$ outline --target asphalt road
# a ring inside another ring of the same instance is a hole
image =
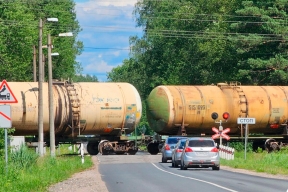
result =
[[[151,191],[164,192],[176,192],[174,191],[185,192],[197,191],[206,192],[221,192],[225,191],[236,192],[288,192],[288,180],[268,178],[227,171],[227,170],[214,171],[210,168],[181,170],[178,168],[172,168],[170,163],[161,163],[161,155],[153,155],[143,152],[138,152],[137,155],[118,155],[98,156],[99,162],[99,171],[102,176],[102,178],[110,192],[128,192],[132,191],[143,192]]]

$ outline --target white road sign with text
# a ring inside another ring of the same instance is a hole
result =
[[[256,124],[256,119],[254,118],[237,118],[237,124]]]

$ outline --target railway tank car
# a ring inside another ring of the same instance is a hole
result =
[[[159,86],[153,89],[147,99],[147,117],[150,127],[157,133],[161,135],[183,135],[198,136],[202,135],[209,136],[213,135],[212,127],[216,127],[215,121],[210,117],[213,112],[220,114],[227,112],[231,115],[227,122],[223,122],[223,128],[230,128],[229,136],[233,139],[243,139],[243,135],[246,125],[237,124],[237,118],[243,118],[252,117],[256,119],[256,124],[251,124],[247,130],[249,133],[249,138],[253,143],[253,149],[264,146],[267,150],[278,149],[287,142],[288,136],[287,131],[288,109],[288,86],[243,86],[236,82],[228,84],[226,83],[220,83],[216,85],[202,86],[204,85],[186,86]],[[147,145],[148,151],[152,154],[157,154],[159,151],[159,141],[154,141]]]
[[[95,155],[99,152],[105,155],[112,153],[123,154],[125,153],[134,154],[138,151],[133,141],[129,141],[125,135],[133,132],[141,117],[142,109],[141,99],[138,92],[134,86],[128,83],[80,83],[58,82],[53,82],[52,91],[53,89],[53,104],[55,131],[55,138],[56,142],[76,142],[83,139],[88,141],[87,150],[89,154]],[[11,104],[11,117],[12,125],[15,129],[14,135],[28,136],[29,135],[36,135],[36,140],[38,133],[38,82],[9,82],[9,86],[19,103]],[[49,105],[48,96],[48,83],[43,82],[43,124],[44,140],[47,144],[49,140],[49,113],[48,109]]]

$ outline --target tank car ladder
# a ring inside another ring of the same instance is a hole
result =
[[[243,91],[240,86],[237,86],[236,84],[235,89],[237,92],[239,96],[240,101],[239,99],[240,110],[241,110],[239,114],[239,117],[244,117],[244,118],[248,117],[248,105],[245,93]],[[241,137],[243,137],[243,126],[241,123]],[[246,129],[246,127],[244,124],[244,129]],[[248,129],[247,131],[249,131]]]
[[[78,97],[78,95],[75,88],[73,84],[69,83],[65,84],[66,87],[69,95],[70,103],[71,101],[72,115],[72,126],[70,127],[72,130],[72,137],[74,137],[74,131],[75,129],[79,129],[79,133],[77,134],[81,135],[81,129],[84,129],[85,125],[85,123],[83,124],[80,123],[80,101]]]

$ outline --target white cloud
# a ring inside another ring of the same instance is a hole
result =
[[[118,7],[133,6],[134,6],[136,2],[137,4],[137,0],[123,0],[125,1],[117,0],[91,0],[87,2],[85,2],[85,4],[89,4],[91,6],[114,6]]]
[[[115,67],[120,64],[118,62],[115,66],[115,63],[111,64],[109,64],[103,59],[103,55],[102,54],[98,54],[98,55],[93,52],[85,52],[87,53],[83,53],[79,58],[82,62],[83,72],[83,74],[104,73],[110,72],[114,67]],[[106,57],[109,57],[109,54],[108,56],[106,52]],[[84,60],[85,62],[85,63],[83,62]],[[113,55],[113,52],[112,53]]]
[[[136,23],[133,19],[132,13],[137,0],[92,0],[88,1],[82,0],[75,0],[76,5],[75,9],[77,18],[82,29],[83,29],[78,35],[77,39],[83,42],[84,46],[83,53],[79,56],[77,56],[77,61],[81,63],[83,69],[82,74],[96,75],[100,81],[105,81],[106,77],[106,73],[111,71],[115,67],[122,64],[123,60],[129,57],[129,37],[132,36],[141,34],[142,30],[138,28],[135,28]]]
[[[84,71],[91,73],[91,72],[104,73],[110,72],[113,68],[115,66],[108,65],[105,61],[101,60],[102,61],[99,61],[89,64],[85,66]]]

